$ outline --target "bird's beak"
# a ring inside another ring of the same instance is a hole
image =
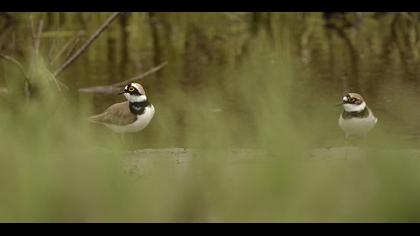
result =
[[[118,95],[121,95],[125,93],[124,89],[123,91],[119,92]]]
[[[342,102],[339,103],[334,106],[340,106],[344,104],[343,100]]]

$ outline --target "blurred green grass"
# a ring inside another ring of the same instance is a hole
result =
[[[101,127],[87,122],[87,117],[96,111],[92,102],[92,97],[57,91],[54,83],[44,80],[49,77],[41,58],[36,58],[34,77],[41,95],[28,101],[15,90],[10,97],[2,97],[0,116],[0,221],[7,222],[76,222],[274,222],[293,222],[297,221],[326,222],[418,221],[420,217],[419,194],[419,158],[397,152],[400,147],[396,139],[385,132],[386,127],[370,140],[372,146],[366,149],[366,158],[345,159],[339,151],[336,158],[312,158],[309,153],[329,135],[326,131],[337,129],[337,137],[340,137],[337,121],[340,110],[333,107],[338,96],[334,93],[320,94],[309,88],[311,81],[296,86],[296,79],[305,76],[294,59],[286,36],[273,48],[267,35],[261,34],[256,39],[242,65],[207,75],[218,77],[188,91],[176,81],[182,81],[181,75],[175,73],[165,89],[165,96],[154,96],[153,86],[146,88],[156,108],[156,116],[144,133],[129,136],[137,148],[184,147],[193,149],[193,159],[182,169],[170,159],[155,158],[153,152],[147,156],[148,172],[130,174],[126,170],[128,151],[132,149],[120,141],[118,136]],[[248,148],[265,151],[263,156],[258,155],[251,161],[231,162],[229,151],[233,148]],[[16,72],[10,74],[9,83],[20,83]],[[310,112],[301,108],[305,103],[316,108]]]

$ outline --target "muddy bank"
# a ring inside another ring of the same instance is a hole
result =
[[[182,148],[168,148],[164,149],[142,149],[129,152],[123,160],[125,169],[128,173],[146,174],[155,167],[165,166],[170,169],[178,171],[184,171],[197,160],[203,161],[203,160],[211,162],[220,161],[227,165],[267,163],[282,157],[261,149],[230,149],[217,152],[212,152],[213,156],[207,155],[205,150]],[[345,164],[351,162],[364,162],[370,160],[369,156],[372,149],[365,149],[357,147],[341,147],[319,148],[308,151],[306,156],[299,160],[308,163],[341,163]],[[420,160],[420,150],[414,149],[402,149],[398,150],[387,150],[387,157]]]

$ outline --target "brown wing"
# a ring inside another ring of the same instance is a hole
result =
[[[129,105],[127,100],[126,102],[118,103],[113,105],[108,108],[102,113],[98,115],[93,116],[89,117],[92,122],[96,122],[108,124],[121,125],[127,125],[134,122],[136,119],[136,115],[132,114],[129,109]]]

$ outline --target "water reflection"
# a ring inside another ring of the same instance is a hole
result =
[[[156,102],[170,95],[171,88],[178,87],[192,99],[196,99],[202,89],[211,86],[220,91],[225,91],[225,79],[241,82],[241,77],[226,73],[246,63],[257,45],[264,44],[266,39],[274,50],[289,53],[294,63],[293,89],[290,101],[293,107],[291,114],[297,123],[302,124],[309,130],[320,134],[319,139],[324,143],[342,136],[336,122],[340,111],[333,106],[345,92],[357,92],[363,95],[379,118],[381,124],[398,135],[416,135],[419,129],[420,111],[416,107],[419,100],[419,74],[418,51],[420,39],[417,25],[418,13],[193,13],[132,13],[123,15],[63,76],[67,84],[73,88],[112,84],[129,78],[165,61],[170,62],[167,68],[142,82]],[[63,46],[73,35],[62,36],[59,31],[67,30],[92,32],[110,14],[106,13],[37,13],[37,17],[46,19],[43,46],[52,43]],[[17,13],[1,13],[3,25],[0,35],[0,46],[3,53],[17,55],[29,41],[25,33],[26,15]],[[214,104],[213,108],[235,113],[239,118],[252,111],[238,109],[243,101],[236,99],[231,91],[226,91],[224,104]],[[94,95],[93,101],[98,112],[110,104],[122,99],[112,95]],[[252,126],[252,119],[237,119],[245,127]],[[185,122],[181,111],[177,111],[179,127]],[[267,75],[262,77],[258,80],[271,79]],[[89,32],[80,37],[85,41]],[[322,130],[318,130],[317,124],[322,124]],[[307,117],[311,117],[312,123],[308,124]],[[55,32],[55,37],[45,36]],[[16,41],[4,41],[14,37]],[[47,47],[42,50],[52,49]]]

